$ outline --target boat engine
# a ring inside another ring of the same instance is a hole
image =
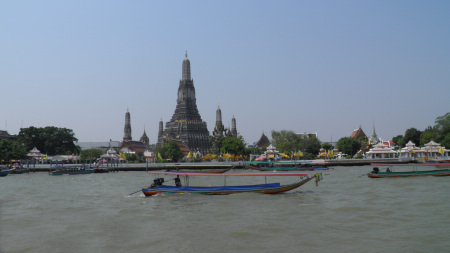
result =
[[[155,185],[162,185],[164,182],[164,178],[157,178],[153,180]]]

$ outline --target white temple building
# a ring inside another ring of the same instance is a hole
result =
[[[366,158],[369,159],[374,159],[391,158],[395,158],[397,153],[397,152],[393,150],[390,146],[383,143],[384,142],[380,142],[377,144],[367,152],[366,153]]]
[[[425,161],[429,159],[448,159],[449,153],[450,150],[446,149],[440,145],[440,144],[433,141],[431,141],[420,148],[416,146],[413,142],[409,141],[405,146],[405,147],[400,150],[399,149],[400,158],[409,158],[423,160]]]

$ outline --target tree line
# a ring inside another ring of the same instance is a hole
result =
[[[415,128],[410,128],[406,130],[404,135],[398,135],[393,137],[392,141],[400,148],[405,147],[405,144],[411,141],[417,146],[422,147],[427,143],[431,141],[434,141],[438,143],[447,148],[450,148],[450,112],[436,118],[434,126],[428,126],[425,130],[421,131]]]
[[[33,127],[26,128],[21,128],[19,133],[16,138],[10,139],[2,139],[0,142],[0,161],[4,162],[8,162],[12,160],[17,160],[26,159],[28,152],[35,147],[43,154],[51,156],[52,155],[65,155],[78,154],[80,151],[80,147],[75,144],[78,140],[71,129],[54,127],[55,126],[49,126],[41,128]]]

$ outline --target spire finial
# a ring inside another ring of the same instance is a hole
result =
[[[187,59],[188,58],[187,53],[187,49],[185,52],[185,58]]]

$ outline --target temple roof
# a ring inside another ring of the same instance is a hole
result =
[[[267,147],[270,143],[270,141],[267,136],[266,136],[263,132],[261,137],[258,141],[256,145],[258,148],[262,148]]]
[[[131,152],[145,152],[147,148],[146,144],[140,141],[129,141],[127,142],[123,142],[121,147],[120,149],[128,148]]]
[[[350,137],[353,138],[358,139],[362,137],[367,137],[365,133],[363,131],[361,127],[357,128],[359,129],[355,129]]]

